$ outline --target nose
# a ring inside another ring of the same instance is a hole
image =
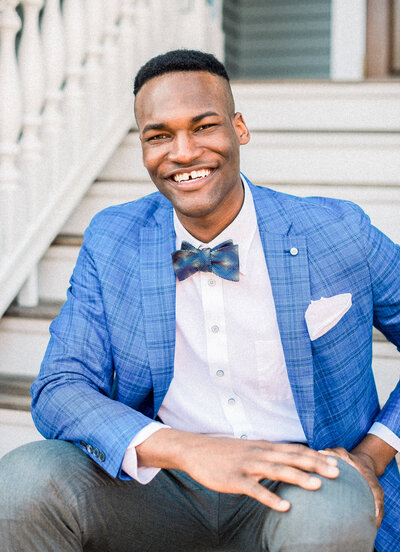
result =
[[[201,150],[196,143],[195,137],[190,134],[191,133],[184,132],[180,133],[177,133],[171,143],[171,148],[169,152],[169,160],[181,164],[189,164],[200,156]]]

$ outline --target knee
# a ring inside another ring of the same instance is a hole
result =
[[[376,535],[375,512],[374,500],[368,484],[358,471],[343,461],[339,460],[340,476],[334,480],[322,479],[322,487],[316,491],[307,491],[295,486],[283,484],[277,493],[291,503],[291,509],[286,513],[277,513],[274,517],[274,529],[276,535],[280,534],[286,543],[291,539],[293,548],[287,547],[276,548],[276,550],[314,550],[324,549],[328,549],[331,544],[341,545],[341,550],[365,550],[372,546]],[[300,542],[308,543],[302,548],[298,546]]]
[[[59,494],[62,482],[68,480],[68,473],[74,469],[74,464],[71,460],[71,456],[83,454],[79,449],[70,443],[59,441],[53,441],[49,440],[30,443],[14,450],[4,456],[0,461],[0,508],[7,509],[7,517],[19,516],[26,510],[31,512],[35,504],[51,501],[51,494]]]

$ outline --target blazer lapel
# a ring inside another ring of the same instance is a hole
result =
[[[176,279],[172,264],[171,255],[175,248],[175,239],[172,207],[163,206],[157,216],[158,224],[147,226],[141,229],[140,261],[141,289],[145,332],[149,361],[153,379],[154,405],[154,411],[156,415],[173,378],[175,343],[175,311]]]
[[[290,217],[272,193],[268,195],[251,185],[256,209],[259,229],[263,246],[274,298],[278,324],[284,352],[288,374],[297,410],[308,442],[312,447],[314,422],[314,393],[313,366],[311,345],[305,321],[305,312],[310,302],[310,287],[306,237],[293,233],[293,227]]]

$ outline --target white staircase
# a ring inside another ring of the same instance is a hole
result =
[[[400,159],[396,151],[400,143],[400,89],[391,83],[361,84],[299,83],[236,83],[233,88],[238,108],[243,114],[252,132],[252,141],[242,149],[242,168],[254,183],[301,195],[321,195],[346,198],[358,202],[371,217],[373,222],[396,241],[400,242]],[[48,339],[48,326],[64,301],[69,280],[82,240],[83,232],[94,214],[109,205],[133,200],[155,190],[142,165],[140,146],[136,130],[131,129],[80,203],[72,213],[39,263],[39,306],[23,307],[13,304],[0,321],[0,456],[20,443],[39,438],[30,418],[28,389],[31,381],[36,376]],[[387,398],[400,377],[400,358],[394,347],[376,332],[374,342],[374,366],[381,403]]]

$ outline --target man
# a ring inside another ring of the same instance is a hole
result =
[[[193,51],[174,51],[150,60],[139,72],[135,81],[135,110],[146,167],[159,192],[138,201],[106,209],[91,222],[72,277],[67,301],[51,328],[52,336],[38,378],[33,386],[32,414],[40,431],[51,440],[22,447],[2,459],[2,502],[0,546],[2,550],[228,551],[372,551],[400,550],[399,477],[394,457],[399,444],[400,426],[399,387],[380,412],[370,363],[373,324],[400,346],[400,252],[397,246],[371,226],[365,214],[352,203],[320,198],[303,199],[252,186],[239,170],[239,148],[250,140],[242,115],[235,112],[226,69],[211,55]]]

